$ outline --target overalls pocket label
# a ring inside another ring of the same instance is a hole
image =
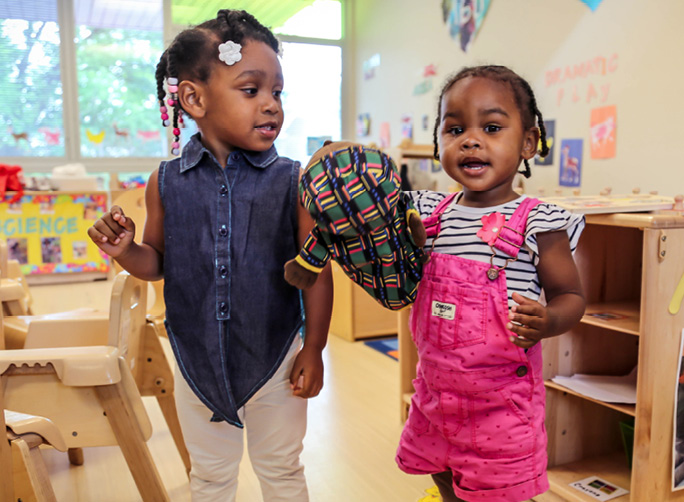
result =
[[[444,319],[449,320],[453,320],[455,317],[456,305],[433,300],[432,303],[432,315]]]

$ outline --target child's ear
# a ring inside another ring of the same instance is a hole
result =
[[[523,158],[528,160],[533,158],[537,154],[539,145],[540,135],[540,130],[536,127],[532,127],[525,132],[523,147],[521,155]]]
[[[202,118],[206,113],[203,96],[203,88],[194,82],[187,80],[182,80],[178,86],[178,97],[180,104],[185,112],[189,114],[193,119]]]

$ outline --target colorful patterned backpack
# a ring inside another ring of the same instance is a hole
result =
[[[312,216],[316,224],[297,257],[286,264],[286,279],[299,288],[311,285],[330,258],[334,259],[348,276],[384,307],[393,310],[400,309],[414,302],[422,270],[425,233],[419,215],[408,198],[400,191],[400,178],[395,164],[392,159],[380,150],[348,142],[329,143],[314,154],[300,181],[300,196],[304,206]],[[309,277],[303,283],[293,278]]]

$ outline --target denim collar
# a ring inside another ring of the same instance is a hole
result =
[[[181,160],[180,171],[181,173],[198,165],[203,158],[205,154],[220,166],[221,165],[210,151],[200,141],[201,133],[196,133],[183,148],[181,156]],[[259,168],[266,168],[276,160],[278,156],[275,146],[272,145],[268,150],[261,152],[255,152],[236,149],[234,153],[239,153],[253,166]]]

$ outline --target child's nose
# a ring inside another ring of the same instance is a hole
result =
[[[270,96],[265,98],[263,103],[262,108],[265,113],[277,113],[280,108],[280,104],[277,98]]]
[[[476,134],[472,133],[464,135],[462,143],[462,148],[467,149],[480,148],[480,141]]]

